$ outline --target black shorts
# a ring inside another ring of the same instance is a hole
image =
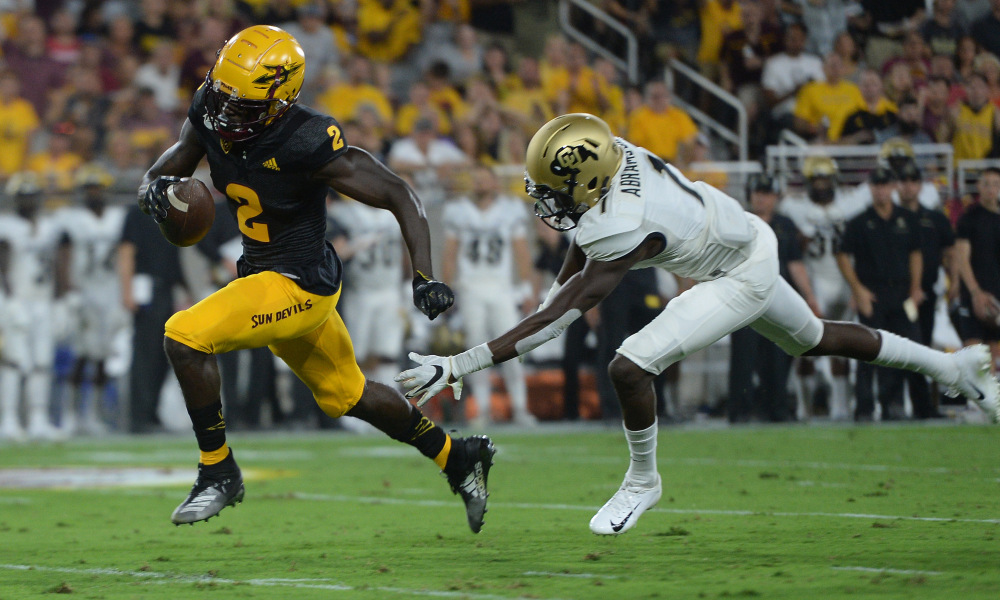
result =
[[[963,304],[958,307],[957,314],[957,328],[963,342],[966,340],[975,339],[985,342],[996,342],[1000,341],[1000,327],[994,323],[984,322],[976,317],[971,307]]]

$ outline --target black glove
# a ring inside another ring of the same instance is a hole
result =
[[[181,177],[171,176],[159,176],[148,185],[143,196],[138,199],[139,208],[146,214],[151,216],[156,223],[160,223],[166,219],[169,207],[169,200],[166,195],[166,189],[171,185],[180,181]]]
[[[413,291],[414,305],[431,320],[435,318],[454,304],[454,294],[450,288],[442,282],[431,280],[418,271],[413,281]]]

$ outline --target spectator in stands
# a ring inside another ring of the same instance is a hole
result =
[[[910,77],[915,87],[920,87],[925,83],[930,71],[930,63],[927,57],[929,53],[923,38],[918,31],[910,31],[905,34],[902,53],[887,60],[882,67],[882,74],[889,75],[897,65],[904,64],[909,70]]]
[[[117,96],[107,118],[107,128],[121,128],[129,132],[135,149],[153,160],[171,144],[177,125],[175,117],[160,109],[156,103],[155,92],[148,88],[133,88],[125,90]]]
[[[949,81],[943,77],[933,76],[928,80],[928,86],[922,91],[923,103],[923,112],[921,125],[924,131],[936,142],[948,142],[951,140],[943,138],[941,126],[949,117],[949,106],[948,102],[951,88]]]
[[[727,410],[729,422],[746,422],[756,417],[775,422],[794,420],[795,416],[787,391],[787,382],[793,359],[776,345],[748,327],[731,334],[731,354],[729,378],[729,396]],[[768,223],[774,231],[778,245],[778,263],[781,276],[794,285],[815,312],[819,311],[802,257],[801,235],[791,218],[775,213],[780,193],[777,180],[767,174],[754,174],[749,177],[746,188],[750,211]]]
[[[51,94],[49,113],[44,120],[48,123],[70,122],[79,130],[88,130],[97,147],[103,147],[104,123],[110,104],[108,96],[102,92],[100,77],[95,70],[78,65],[69,68],[66,79],[66,84]]]
[[[905,34],[916,30],[925,19],[925,0],[894,0],[890,2],[883,0],[859,0],[865,12],[859,22],[868,33],[868,39],[866,47],[866,56],[868,64],[874,66],[883,65],[888,59],[901,53]]]
[[[689,63],[695,63],[699,51],[701,31],[700,0],[676,0],[672,2],[655,2],[656,15],[667,25],[653,33],[661,43],[666,44],[664,54],[679,58]]]
[[[805,50],[816,55],[825,56],[834,50],[835,42],[841,33],[846,32],[847,26],[847,17],[856,15],[860,12],[855,1],[849,0],[784,0],[781,4],[782,12],[793,17],[801,20],[811,33]]]
[[[834,40],[833,51],[841,57],[842,65],[842,77],[846,80],[859,84],[861,75],[867,67],[857,43],[854,38],[850,33],[845,31],[840,33]]]
[[[932,54],[938,54],[955,55],[957,48],[958,40],[968,32],[961,20],[959,13],[955,10],[956,0],[934,0],[931,17],[924,22],[919,31]]]
[[[978,19],[986,15],[990,12],[990,6],[991,0],[963,0],[957,4],[956,11],[963,26],[967,28]]]
[[[29,144],[40,124],[39,118],[32,104],[21,95],[21,83],[19,77],[13,72],[6,70],[0,72],[0,179],[7,179],[11,174],[23,170],[29,150]]]
[[[196,89],[205,82],[206,75],[214,64],[218,50],[228,38],[228,28],[224,21],[210,17],[199,20],[198,27],[198,34],[192,47],[187,48],[181,63],[180,86],[185,98],[189,99]]]
[[[959,83],[966,83],[971,75],[975,70],[973,64],[978,51],[977,44],[972,37],[967,35],[960,38],[957,44],[955,57],[956,73],[956,78]]]
[[[970,28],[970,33],[977,43],[986,51],[998,56],[1000,56],[1000,0],[990,0],[990,11],[973,22]]]
[[[485,47],[483,54],[483,73],[486,79],[495,90],[501,100],[506,98],[508,94],[518,88],[519,82],[518,77],[513,71],[509,54],[505,46],[497,42],[493,42]]]
[[[177,112],[180,108],[180,85],[181,69],[176,60],[177,54],[175,44],[171,41],[162,40],[156,43],[151,50],[149,58],[137,71],[133,82],[136,86],[153,90],[156,105],[160,110],[169,113]]]
[[[3,59],[8,69],[17,75],[22,84],[21,96],[31,103],[37,115],[47,115],[48,95],[62,84],[63,78],[64,66],[48,56],[46,48],[46,28],[43,20],[29,13],[23,13],[17,21],[16,37],[3,43]],[[28,81],[31,85],[22,85]]]
[[[118,205],[132,204],[135,198],[135,181],[139,181],[147,169],[148,164],[143,161],[143,156],[135,151],[128,132],[117,129],[108,131],[105,136],[104,153],[100,161],[101,165],[111,176],[112,182],[107,192],[111,197],[110,203]]]
[[[869,182],[874,203],[867,210],[848,222],[837,257],[838,266],[851,288],[862,324],[887,330],[912,340],[919,339],[919,332],[914,320],[909,319],[908,312],[914,313],[924,299],[921,284],[923,270],[919,229],[911,212],[893,204],[892,196],[897,184],[896,174],[889,167],[879,166],[871,174]],[[873,378],[878,377],[878,401],[882,406],[882,420],[897,420],[903,418],[903,384],[905,376],[903,371],[859,362],[857,367],[855,420],[872,421],[876,396],[873,392]]]
[[[364,107],[372,107],[383,123],[390,124],[393,119],[393,111],[389,100],[381,90],[373,84],[373,74],[370,60],[359,55],[349,59],[347,69],[347,81],[335,84],[321,93],[316,101],[316,106],[344,123],[358,118],[360,110]]]
[[[803,85],[811,81],[820,81],[824,80],[823,62],[818,56],[804,52],[807,35],[807,31],[804,26],[796,22],[787,26],[784,38],[784,52],[774,55],[765,61],[761,78],[761,82],[767,105],[771,111],[771,119],[777,126],[768,128],[775,140],[779,129],[791,128],[793,123],[792,114],[795,103],[795,96]]]
[[[127,57],[134,57],[139,53],[135,42],[135,24],[127,14],[121,14],[110,19],[107,25],[107,34],[105,42],[105,62],[111,65],[113,69],[117,68],[119,61]]]
[[[538,62],[534,57],[524,56],[519,59],[517,74],[517,83],[509,93],[502,98],[502,104],[506,110],[517,114],[520,118],[526,133],[533,133],[540,126],[554,116],[542,84]]]
[[[462,24],[455,27],[452,39],[447,40],[426,49],[421,55],[420,66],[425,69],[435,62],[443,62],[448,65],[450,83],[455,86],[462,87],[472,77],[479,74],[483,71],[483,58],[484,50],[478,39],[477,33],[470,25]]]
[[[599,80],[600,94],[603,98],[602,112],[598,114],[611,128],[616,135],[624,132],[626,127],[626,116],[624,96],[624,91],[621,85],[622,75],[620,70],[609,60],[605,58],[597,58],[594,62],[594,70]]]
[[[918,93],[916,89],[909,65],[902,63],[896,63],[889,71],[884,80],[884,88],[886,96],[892,101],[897,104],[905,95],[915,95]]]
[[[724,36],[732,32],[743,28],[742,11],[742,4],[734,0],[703,0],[700,4],[701,36],[700,44],[697,56],[697,63],[703,75],[714,81],[718,81],[722,46]]]
[[[418,81],[411,84],[407,103],[400,107],[396,114],[395,123],[395,133],[399,136],[409,136],[413,131],[414,125],[417,120],[424,119],[430,122],[435,132],[439,135],[449,135],[452,130],[452,124],[449,115],[437,104],[431,101],[430,89],[424,81]]]
[[[898,106],[897,116],[894,123],[885,128],[876,130],[875,135],[875,142],[880,144],[892,138],[901,138],[912,144],[934,143],[934,139],[922,129],[921,110],[920,104],[914,96],[908,95],[903,97]]]
[[[436,105],[447,114],[451,122],[464,118],[468,108],[465,103],[460,92],[451,84],[450,67],[444,61],[434,61],[423,75],[430,94],[430,101]]]
[[[993,139],[1000,123],[1000,112],[994,104],[989,101],[989,90],[985,76],[979,73],[973,73],[969,77],[965,87],[967,94],[966,99],[952,107],[948,119],[943,123],[941,139],[950,140],[954,148],[954,158],[956,162],[967,159],[981,159],[992,155],[994,151]]]
[[[875,139],[877,131],[888,127],[894,123],[896,118],[896,106],[883,95],[882,81],[877,72],[871,69],[865,69],[860,76],[859,87],[864,104],[845,119],[839,143],[848,145],[872,143]]]
[[[467,167],[471,160],[449,140],[437,137],[434,124],[427,118],[418,118],[414,124],[411,135],[397,140],[393,143],[388,156],[389,167],[398,173],[411,178],[418,195],[426,205],[431,205],[443,201],[446,189],[451,186],[452,176],[457,170]]]
[[[414,45],[421,41],[420,12],[409,0],[358,0],[357,17],[358,22],[357,51],[371,60],[393,62],[401,60]]]
[[[743,6],[742,15],[744,27],[727,33],[722,40],[720,66],[720,82],[722,87],[739,98],[747,111],[747,118],[750,123],[756,123],[763,99],[763,93],[761,87],[761,78],[765,61],[779,50],[782,42],[781,31],[776,27],[764,21],[760,6],[755,3],[748,3]]]
[[[1000,288],[1000,262],[997,258],[997,249],[1000,245],[1000,169],[989,167],[982,171],[978,182],[979,200],[959,218],[956,230],[955,260],[953,273],[961,282],[959,318],[958,328],[964,344],[989,343],[994,359],[994,371],[1000,354]]]
[[[149,56],[159,42],[176,39],[177,33],[176,25],[170,20],[168,12],[168,3],[164,0],[141,0],[139,10],[139,16],[134,25],[134,33],[133,42],[143,56]]]
[[[50,32],[46,42],[47,54],[53,60],[64,65],[76,64],[79,60],[83,41],[76,35],[77,19],[72,11],[64,8],[56,11],[48,21]]]
[[[82,156],[72,151],[73,137],[77,130],[76,126],[69,122],[62,122],[54,125],[51,129],[46,149],[31,156],[26,163],[27,169],[39,175],[43,191],[49,195],[65,201],[73,187],[73,173],[83,162]]]
[[[812,81],[804,85],[796,96],[796,104],[793,112],[795,129],[799,134],[809,139],[817,138],[836,142],[840,137],[845,120],[857,109],[865,106],[866,102],[857,85],[841,78],[842,63],[839,55],[832,53],[825,58],[823,65],[825,80]]]
[[[634,143],[647,149],[667,161],[677,160],[678,156],[687,152],[689,145],[693,143],[698,131],[697,127],[688,114],[679,108],[672,105],[672,97],[670,91],[662,80],[653,80],[646,84],[644,104],[629,115],[628,124],[628,137]]]
[[[326,4],[319,0],[309,0],[298,5],[296,9],[296,20],[280,25],[297,39],[309,61],[309,67],[305,71],[304,80],[298,101],[311,106],[321,90],[321,77],[328,66],[334,66],[340,63],[339,51],[333,33],[325,24],[327,13]]]
[[[991,102],[995,104],[1000,104],[1000,59],[990,53],[984,52],[977,55],[973,63],[974,68],[977,73],[981,73],[986,79],[988,90],[987,94]]]
[[[602,114],[610,105],[599,75],[590,67],[586,49],[579,43],[574,42],[569,44],[564,71],[555,71],[552,79],[544,82],[550,101],[554,103],[556,113],[586,112],[592,114]]]
[[[901,206],[914,213],[920,235],[923,271],[920,279],[925,301],[919,305],[917,319],[919,336],[918,341],[931,347],[938,299],[935,287],[941,268],[950,273],[954,252],[955,234],[947,217],[939,210],[932,210],[920,205],[920,194],[924,183],[923,173],[913,158],[905,162],[900,172],[899,199]],[[939,417],[936,407],[936,399],[932,398],[926,378],[918,373],[911,372],[907,375],[914,417],[918,419]]]
[[[947,103],[950,105],[964,98],[965,96],[965,90],[958,81],[958,76],[955,66],[954,57],[949,55],[935,55],[931,57],[931,75],[928,81],[929,85],[930,79],[936,77],[943,78],[948,85],[948,90]]]

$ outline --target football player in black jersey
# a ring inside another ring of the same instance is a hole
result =
[[[414,302],[431,320],[453,304],[452,290],[432,278],[428,225],[421,204],[410,187],[366,152],[347,143],[335,119],[295,103],[304,78],[305,58],[300,44],[284,30],[269,26],[253,26],[238,33],[224,45],[204,84],[195,94],[178,141],[149,168],[138,191],[139,206],[159,222],[165,219],[173,182],[192,174],[203,157],[207,156],[213,185],[226,196],[243,237],[243,256],[239,262],[239,278],[187,310],[178,312],[166,324],[165,349],[181,385],[200,449],[199,474],[190,494],[171,515],[175,525],[205,520],[243,499],[244,489],[241,473],[226,442],[216,353],[266,345],[308,385],[320,407],[330,416],[352,415],[372,424],[393,438],[414,446],[443,470],[455,493],[462,494],[471,530],[480,531],[486,506],[486,482],[495,448],[486,436],[454,439],[420,413],[396,390],[365,378],[356,362],[347,329],[335,309],[340,292],[342,265],[325,238],[327,187],[367,204],[391,211],[398,220],[416,273],[413,283]]]

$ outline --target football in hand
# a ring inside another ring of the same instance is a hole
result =
[[[205,184],[196,178],[183,178],[178,182],[169,186],[165,192],[169,201],[167,216],[159,225],[162,234],[172,244],[183,247],[190,246],[201,240],[208,232],[214,220],[215,208],[213,196]]]

